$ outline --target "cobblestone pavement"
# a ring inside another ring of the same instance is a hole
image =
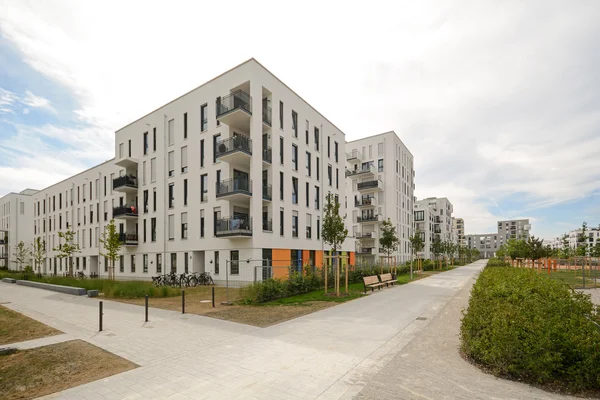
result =
[[[459,336],[461,313],[468,305],[470,289],[474,282],[474,278],[453,297],[439,314],[419,333],[418,337],[404,348],[372,378],[356,398],[361,400],[380,399],[496,399],[515,399],[522,400],[545,399],[577,399],[574,397],[553,394],[522,383],[497,378],[483,372],[460,357],[459,352],[460,343]]]
[[[168,310],[150,309],[150,322],[144,324],[144,307],[104,300],[104,331],[98,333],[98,299],[72,296],[0,282],[0,302],[9,302],[5,306],[56,328],[75,339],[82,339],[141,365],[137,369],[51,395],[46,398],[77,399],[329,399],[349,398],[357,394],[368,381],[422,331],[454,295],[482,269],[484,262],[478,262],[401,286],[377,291],[369,296],[263,329],[196,315],[180,314]]]
[[[592,289],[580,289],[581,292],[588,294],[591,296],[591,301],[600,306],[600,288],[596,288]]]

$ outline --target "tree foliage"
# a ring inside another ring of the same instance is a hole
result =
[[[41,237],[37,237],[33,243],[33,249],[32,254],[36,268],[37,272],[41,272],[41,267],[46,257],[45,251],[46,247],[45,241]]]
[[[587,234],[588,230],[588,226],[587,222],[584,221],[582,224],[581,233],[578,234],[577,240],[576,255],[584,257],[587,256],[588,244],[588,236]]]
[[[119,234],[116,229],[115,223],[113,218],[106,227],[99,240],[106,251],[101,253],[109,262],[107,268],[109,272],[109,279],[114,279],[114,272],[115,264],[120,252],[122,245]]]
[[[396,229],[389,219],[383,222],[381,230],[382,234],[379,240],[379,244],[389,258],[392,253],[396,251],[398,247],[399,240],[396,234]]]
[[[19,271],[23,269],[23,265],[27,260],[31,253],[30,251],[25,245],[23,241],[21,241],[17,244],[14,255],[15,259],[15,260],[19,267]]]
[[[62,259],[64,258],[68,260],[69,271],[68,269],[69,275],[73,275],[73,254],[81,252],[78,244],[74,243],[75,232],[69,229],[69,230],[63,232],[59,231],[58,233],[59,237],[59,246],[52,249],[58,253],[57,257]],[[63,243],[60,243],[62,239]]]
[[[443,254],[444,252],[444,245],[442,241],[441,241],[439,237],[436,237],[431,246],[431,251],[434,256],[434,259],[439,259],[439,256]]]

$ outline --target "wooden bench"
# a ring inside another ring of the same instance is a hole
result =
[[[364,286],[364,290],[366,294],[367,292],[367,288],[371,288],[372,292],[373,292],[375,287],[376,288],[381,289],[381,286],[385,285],[385,283],[380,283],[378,277],[376,276],[364,276],[363,278]]]
[[[380,275],[380,279],[381,283],[386,285],[386,287],[390,285],[391,284],[392,286],[397,282],[393,277],[391,273],[385,273],[387,274],[382,274]]]

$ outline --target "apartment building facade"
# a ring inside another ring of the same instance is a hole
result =
[[[464,219],[462,218],[457,218],[453,217],[452,219],[453,233],[454,238],[453,242],[458,245],[465,246],[467,244],[465,235],[464,226]]]
[[[355,238],[356,255],[362,263],[378,263],[381,257],[387,257],[379,243],[382,223],[389,219],[396,229],[396,234],[399,240],[397,251],[392,255],[397,263],[410,260],[410,244],[409,239],[413,232],[413,215],[412,211],[414,187],[414,159],[412,154],[400,139],[395,132],[391,131],[346,143],[346,159],[347,165],[346,174],[346,201],[348,212],[346,223],[350,236]]]
[[[498,221],[497,228],[497,232],[493,233],[479,234],[474,234],[466,235],[467,243],[467,247],[478,249],[482,258],[487,258],[494,257],[497,250],[510,239],[528,240],[530,236],[531,225],[528,219],[519,219],[517,220],[512,220]]]
[[[32,212],[33,208],[33,202],[32,197],[38,191],[33,189],[26,189],[18,193],[10,193],[0,198],[0,268],[9,268],[13,270],[17,270],[29,266],[34,266],[30,256],[23,265],[19,265],[15,258],[18,243],[22,241],[27,249],[31,252],[33,243],[33,216]]]
[[[564,234],[566,238],[569,248],[575,249],[583,244],[581,243],[587,243],[588,249],[596,246],[600,241],[600,227],[588,227],[585,235],[586,237],[584,241],[580,241],[583,232],[581,228],[575,229],[568,232]],[[563,249],[564,246],[563,241],[563,236],[559,236],[554,238],[547,243],[551,248],[556,249]]]
[[[453,227],[452,219],[453,207],[452,203],[446,197],[440,198],[431,197],[425,199],[419,200],[414,203],[414,212],[415,230],[420,233],[424,243],[424,247],[423,251],[418,253],[419,258],[432,259],[433,255],[431,248],[434,241],[438,239],[443,242],[448,241],[454,242]]]
[[[69,221],[82,248],[75,265],[103,275],[108,272],[98,237],[113,217],[122,239],[123,248],[115,269],[116,278],[141,279],[167,272],[210,272],[215,280],[244,279],[242,269],[260,262],[274,266],[323,265],[323,248],[321,237],[324,201],[329,192],[341,199],[341,212],[346,213],[343,197],[345,190],[345,134],[255,60],[251,59],[122,128],[115,134],[115,158],[37,194],[35,235],[49,235],[47,271],[60,272],[66,268],[51,249],[57,245],[56,232],[67,227],[62,221]],[[348,262],[354,263],[354,248],[344,247]],[[54,201],[64,204],[65,208],[54,207]]]

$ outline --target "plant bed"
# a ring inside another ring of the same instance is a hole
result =
[[[480,275],[472,290],[468,309],[464,314],[461,329],[461,349],[466,359],[495,375],[536,385],[549,390],[572,393],[600,395],[600,331],[592,321],[600,323],[600,318],[588,296],[571,291],[569,287],[533,270],[517,268],[486,268]]]
[[[15,343],[56,335],[61,333],[63,333],[55,329],[39,322],[19,313],[2,306],[0,306],[0,345]]]

